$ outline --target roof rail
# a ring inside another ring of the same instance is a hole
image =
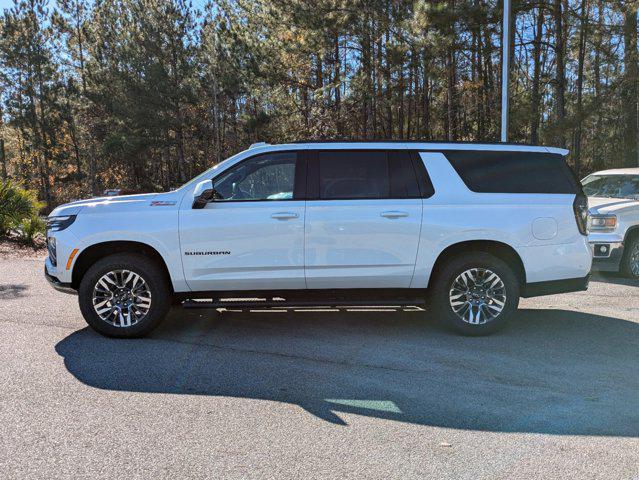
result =
[[[249,149],[251,149],[263,146],[269,145],[269,143],[265,142],[258,142],[251,144],[249,147]]]
[[[307,143],[311,144],[316,143],[400,143],[413,144],[417,143],[422,144],[449,144],[453,145],[457,144],[464,145],[498,145],[521,146],[544,147],[541,145],[537,145],[528,143],[516,142],[501,142],[479,141],[460,141],[438,140],[409,140],[387,139],[312,139],[308,140],[297,140],[284,143],[297,144]]]

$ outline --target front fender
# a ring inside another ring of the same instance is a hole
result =
[[[149,209],[142,212],[128,213],[122,212],[104,213],[93,215],[79,215],[73,226],[73,231],[78,240],[77,247],[79,251],[74,260],[73,267],[84,251],[93,245],[118,241],[128,241],[142,243],[155,249],[165,262],[173,285],[174,291],[179,292],[188,290],[182,269],[178,229],[178,209],[167,210],[159,207],[155,209]]]

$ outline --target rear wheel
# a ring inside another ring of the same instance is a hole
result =
[[[504,261],[490,254],[483,252],[473,252],[456,256],[449,260],[436,275],[432,298],[432,304],[439,320],[447,327],[466,335],[478,336],[490,334],[504,326],[517,308],[519,301],[519,282],[512,268]]]
[[[625,275],[635,279],[639,278],[639,235],[635,235],[627,242],[622,263],[622,270]]]
[[[132,338],[145,336],[158,326],[169,310],[171,303],[171,292],[163,271],[157,263],[147,257],[137,254],[114,254],[97,261],[84,275],[78,290],[80,308],[84,318],[93,329],[106,336],[124,338]]]

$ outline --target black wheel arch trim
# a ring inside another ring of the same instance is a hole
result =
[[[122,253],[134,253],[144,255],[157,262],[163,270],[169,285],[173,291],[173,283],[166,262],[160,253],[152,246],[144,242],[124,240],[114,240],[112,241],[99,242],[89,246],[81,251],[74,263],[72,273],[72,281],[69,285],[74,289],[78,288],[83,276],[94,263],[102,258],[113,254]]]
[[[492,240],[478,239],[458,242],[450,245],[443,249],[438,255],[434,263],[429,280],[428,287],[432,288],[437,275],[446,261],[454,257],[459,254],[473,252],[483,252],[495,256],[513,267],[513,271],[519,281],[520,287],[523,290],[526,284],[526,272],[524,264],[518,252],[511,246],[503,242]]]

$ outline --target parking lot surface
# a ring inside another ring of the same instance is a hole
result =
[[[459,337],[442,330],[428,312],[382,309],[378,311],[226,312],[174,309],[165,323],[149,339],[116,340],[100,337],[84,326],[75,297],[53,291],[42,277],[42,259],[0,259],[0,478],[287,478],[464,479],[563,478],[639,479],[639,284],[616,277],[597,277],[587,292],[523,300],[517,319],[503,332],[486,338]]]

